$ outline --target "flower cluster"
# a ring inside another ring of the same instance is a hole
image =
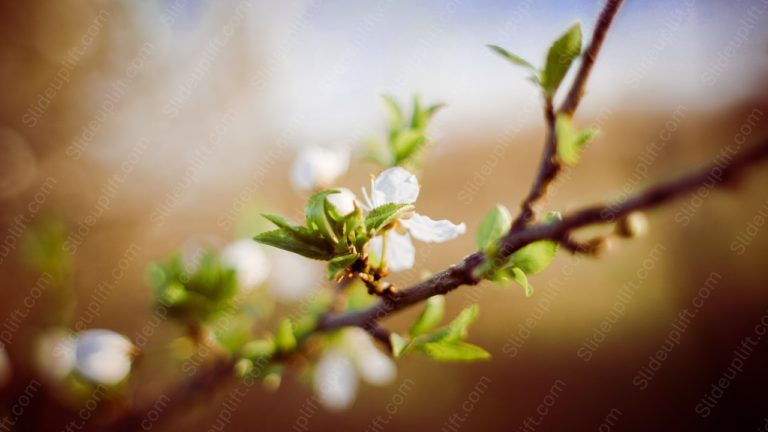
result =
[[[93,329],[74,334],[62,329],[54,329],[47,332],[38,342],[36,357],[38,366],[43,373],[52,380],[59,381],[72,374],[94,384],[109,386],[114,386],[124,381],[130,373],[132,361],[137,351],[128,338],[113,331],[104,329]]]

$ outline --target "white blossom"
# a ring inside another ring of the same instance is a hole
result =
[[[440,220],[436,221],[426,216],[413,212],[399,219],[400,228],[405,232],[401,233],[390,230],[386,235],[386,239],[379,236],[373,239],[371,243],[371,253],[385,260],[390,270],[397,271],[405,270],[414,267],[415,249],[411,241],[411,237],[424,242],[438,243],[453,239],[466,231],[465,223],[455,224],[447,220]],[[386,204],[414,204],[418,198],[420,187],[417,178],[404,168],[394,167],[384,171],[372,182],[370,196],[364,188],[363,192],[366,202],[364,206],[369,211]],[[383,249],[386,256],[381,257]],[[386,240],[386,249],[383,241]]]
[[[326,350],[316,365],[313,380],[313,387],[321,403],[330,410],[342,410],[348,408],[354,402],[359,384],[360,378],[372,385],[386,385],[394,379],[396,372],[395,366],[391,359],[376,348],[368,335],[364,330],[357,328],[351,328],[343,330],[336,344]]]
[[[356,200],[355,194],[350,190],[346,188],[335,188],[339,193],[329,194],[326,198],[329,202],[341,216],[346,216],[350,214],[355,210]]]
[[[297,158],[293,165],[291,173],[291,180],[293,185],[297,190],[306,191],[311,191],[330,187],[336,179],[345,173],[349,167],[350,154],[347,148],[334,148],[336,149],[314,146],[303,148],[299,153]]]
[[[134,348],[131,342],[125,337],[111,330],[99,329],[94,329],[81,332],[75,340],[75,371],[83,377],[97,384],[114,385],[125,379],[130,372]]]
[[[359,375],[362,379],[370,384],[380,386],[388,384],[394,380],[396,373],[396,367],[392,360],[386,355],[376,348],[371,338],[363,329],[357,328],[350,328],[345,331],[343,342],[347,350],[350,354],[355,364]]]
[[[343,410],[349,407],[354,400],[357,392],[358,380],[354,366],[351,360],[342,351],[335,349],[327,350],[315,366],[313,385],[316,394],[323,405],[329,409],[334,410]]]
[[[319,277],[322,273],[322,265],[319,261],[310,260],[290,252],[275,249],[270,251],[270,255],[272,263],[272,269],[267,287],[271,295],[282,302],[291,302],[299,300],[307,296],[322,286],[318,284]]]
[[[237,274],[237,280],[239,288],[244,292],[249,292],[264,282],[270,274],[270,263],[265,252],[255,241],[248,239],[241,239],[232,243],[222,250],[221,255],[221,260],[224,265],[235,270]]]
[[[61,328],[55,328],[45,332],[37,341],[35,349],[35,363],[38,369],[43,376],[53,381],[58,381],[64,378],[71,373],[75,365],[75,336],[68,330]]]

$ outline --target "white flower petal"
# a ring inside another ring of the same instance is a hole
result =
[[[351,214],[355,209],[356,196],[352,191],[346,188],[334,188],[339,192],[337,193],[328,195],[326,199],[335,209],[340,215],[345,216]]]
[[[54,381],[60,380],[66,377],[73,369],[75,365],[75,337],[67,330],[58,328],[47,331],[38,339],[35,349],[35,363],[41,374]]]
[[[342,338],[342,348],[350,354],[357,368],[360,377],[370,384],[375,385],[386,385],[394,379],[396,374],[396,369],[394,364],[389,357],[377,349],[370,335],[364,330],[360,328],[348,328],[343,331]]]
[[[312,147],[306,147],[301,150],[292,168],[291,177],[293,185],[297,190],[310,191],[329,187],[336,179],[347,171],[349,165],[350,155],[348,149],[344,148],[333,149],[314,146]]]
[[[255,241],[248,239],[242,239],[232,243],[221,252],[221,259],[223,264],[233,269],[237,272],[238,287],[245,292],[249,292],[266,280],[270,272],[270,264],[265,253],[262,249]]]
[[[466,227],[463,222],[457,225],[447,220],[440,220],[436,221],[426,216],[415,213],[410,218],[401,220],[402,225],[417,239],[424,242],[438,243],[453,239],[459,235],[465,233]]]
[[[290,252],[274,249],[269,252],[272,259],[272,269],[267,287],[269,291],[278,301],[291,302],[299,300],[309,295],[314,291],[322,287],[320,276],[323,274],[322,265],[319,261],[310,260]]]
[[[328,408],[332,410],[342,410],[348,408],[354,400],[357,392],[358,384],[358,380],[354,366],[348,357],[342,352],[336,349],[332,349],[325,352],[318,362],[315,368],[313,380],[313,387],[321,403]]]
[[[387,384],[393,381],[396,375],[396,369],[392,360],[383,353],[374,347],[364,353],[359,359],[357,364],[359,373],[362,379],[370,384],[382,386]]]
[[[413,267],[415,260],[415,249],[410,237],[407,233],[403,235],[399,234],[393,230],[387,232],[386,258],[385,259],[389,270],[394,272],[406,270]],[[370,252],[375,258],[381,259],[383,245],[382,236],[375,236],[370,243]]]
[[[127,338],[113,331],[100,329],[83,331],[76,339],[75,352],[75,370],[84,377],[96,383],[107,385],[115,385],[124,379],[130,371],[131,365],[131,353],[133,346]]]
[[[394,167],[386,170],[377,176],[373,184],[371,194],[372,202],[375,207],[390,203],[399,204],[410,204],[415,202],[418,196],[420,188],[417,177],[405,169],[400,167]]]

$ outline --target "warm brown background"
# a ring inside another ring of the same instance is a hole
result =
[[[165,4],[139,7],[83,2],[2,2],[0,69],[2,139],[0,225],[4,237],[48,176],[57,180],[36,220],[55,215],[74,228],[92,210],[101,188],[141,137],[151,137],[151,144],[74,256],[76,271],[73,284],[77,298],[87,299],[98,282],[111,280],[111,270],[133,243],[141,249],[91,325],[135,335],[149,318],[150,293],[144,281],[144,266],[189,242],[224,242],[244,233],[216,225],[244,190],[252,207],[293,215],[305,198],[293,191],[285,174],[296,148],[311,130],[286,128],[291,122],[272,111],[273,101],[291,93],[289,82],[270,74],[260,88],[243,90],[251,73],[270,61],[270,47],[278,46],[284,31],[279,25],[248,21],[218,55],[180,116],[169,118],[162,111],[202,49],[235,6],[195,6],[197,37],[189,36],[188,63],[172,64],[163,56],[175,54],[169,37],[158,28],[156,15]],[[480,394],[461,430],[507,430],[519,428],[544,400],[556,379],[566,383],[537,430],[607,430],[607,415],[614,430],[758,430],[768,417],[768,341],[760,341],[707,419],[701,418],[693,409],[727,369],[739,344],[768,311],[767,228],[762,226],[742,256],[730,246],[758,213],[768,214],[768,170],[762,166],[735,187],[708,195],[686,227],[674,219],[691,196],[650,214],[650,236],[618,244],[613,252],[598,260],[576,260],[562,252],[548,271],[531,279],[537,293],[526,299],[517,287],[506,289],[487,284],[451,293],[447,302],[452,313],[471,301],[480,303],[481,313],[469,339],[493,352],[492,361],[476,364],[437,364],[417,356],[399,361],[398,379],[386,389],[363,386],[353,409],[338,415],[318,410],[309,419],[310,430],[363,430],[395,400],[399,385],[409,378],[414,384],[384,430],[439,430],[469,397]],[[587,98],[579,123],[600,122],[603,132],[584,154],[583,161],[555,188],[546,207],[563,211],[615,197],[627,183],[634,189],[673,177],[712,160],[749,123],[748,143],[768,136],[768,102],[762,77],[744,80],[741,68],[764,70],[766,38],[753,32],[737,58],[752,57],[755,63],[734,62],[718,80],[749,89],[725,94],[726,87],[700,87],[701,100],[678,100],[668,89],[691,78],[670,73],[667,89],[645,80],[635,92],[617,89],[619,101],[598,97],[611,91],[596,83],[597,100]],[[539,154],[543,130],[528,96],[498,91],[503,105],[488,105],[490,122],[481,125],[447,113],[434,127],[439,140],[424,169],[420,211],[432,216],[467,222],[469,234],[444,246],[418,248],[420,269],[438,270],[458,260],[474,248],[472,235],[485,211],[498,202],[514,208],[525,192]],[[234,413],[230,430],[291,430],[311,392],[290,374],[276,394],[254,389]],[[104,91],[114,77],[121,77],[145,40],[154,44],[159,54],[148,61],[79,161],[67,157],[66,149],[97,111]],[[21,117],[58,70],[64,52],[73,46],[98,9],[106,8],[112,16],[38,124],[29,128]],[[155,397],[169,381],[182,375],[169,362],[167,345],[181,330],[163,325],[148,345],[129,387],[142,398]],[[662,345],[678,313],[687,307],[712,271],[723,277],[645,391],[631,385],[635,374]],[[610,312],[624,283],[637,280],[636,273],[656,245],[662,245],[663,253],[591,360],[580,360],[576,351]],[[210,139],[230,109],[234,119],[163,226],[153,227],[151,213],[184,176],[196,150]],[[29,378],[29,348],[36,331],[53,319],[42,301],[7,348],[17,366],[14,387],[2,389],[3,402],[13,401]],[[4,321],[25,297],[37,277],[21,263],[17,249],[0,264],[0,316]],[[220,411],[223,395],[201,395],[201,403],[156,430],[207,430]],[[22,419],[27,428],[58,430],[59,413],[45,395],[39,398]],[[513,357],[508,344],[546,298],[552,304]],[[340,183],[357,189],[377,167],[358,163]],[[642,182],[631,183],[644,150],[663,141]],[[633,8],[623,12],[617,24],[633,27],[654,19]],[[676,64],[675,50],[658,52],[653,70]],[[250,18],[263,14],[291,15],[290,6],[273,10],[259,3]],[[710,22],[727,41],[739,24]],[[392,329],[407,328],[413,310],[386,323]],[[378,113],[377,88],[369,88],[365,109]],[[617,52],[626,40],[618,29],[616,39],[609,38],[606,53]],[[584,1],[582,19],[589,23],[599,4]],[[359,126],[361,136],[375,135],[383,123]],[[459,193],[474,184],[470,205]],[[333,106],[341,119],[355,107]],[[518,112],[528,108],[527,120],[518,125]],[[645,95],[644,103],[633,104],[632,93]],[[396,280],[406,283],[419,275],[413,272]],[[506,68],[500,61],[476,67]],[[713,48],[702,48],[701,57],[711,58]],[[548,33],[555,34],[563,27],[547,24]],[[453,20],[450,29],[461,30],[462,20]],[[438,6],[420,4],[421,13]],[[514,130],[505,133],[505,116]],[[478,181],[486,165],[492,172]],[[735,2],[745,10],[751,2]],[[439,77],[451,83],[449,72]],[[362,56],[349,61],[365,64]]]

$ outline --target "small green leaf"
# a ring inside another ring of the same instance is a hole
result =
[[[442,361],[470,361],[487,360],[492,356],[481,347],[461,341],[449,341],[443,340],[436,342],[428,343],[419,348],[420,350],[429,357],[435,360]]]
[[[527,245],[512,254],[509,260],[510,266],[518,268],[528,275],[537,273],[545,269],[552,261],[558,249],[558,243],[550,240],[541,240]]]
[[[455,341],[464,339],[467,334],[467,329],[477,316],[479,308],[476,304],[472,304],[464,309],[447,325],[439,328],[429,333],[413,338],[410,345],[415,349],[427,343],[443,340]]]
[[[524,288],[525,294],[529,298],[533,293],[533,288],[528,282],[526,274],[518,267],[513,267],[511,270],[511,277],[520,285]]]
[[[589,128],[579,131],[572,122],[570,116],[565,114],[561,114],[556,117],[555,129],[557,140],[557,150],[559,159],[568,165],[572,165],[578,162],[580,153],[583,147],[597,135],[597,129]]]
[[[413,337],[408,341],[397,335],[392,335],[390,339],[393,347],[393,354],[397,357],[401,357],[410,352],[414,351],[423,353],[431,357],[442,360],[465,360],[487,358],[479,353],[474,346],[462,342],[466,336],[468,327],[476,318],[478,311],[478,305],[471,305],[461,311],[457,317],[447,325],[430,332]]]
[[[268,220],[278,227],[284,229],[284,231],[289,232],[299,240],[309,244],[323,245],[326,243],[320,238],[311,232],[305,227],[294,224],[290,222],[281,216],[277,215],[265,213],[261,216]]]
[[[275,336],[276,340],[275,340],[277,349],[281,352],[285,353],[290,352],[295,349],[297,342],[293,329],[293,325],[289,319],[285,318],[279,323]]]
[[[581,53],[582,40],[581,23],[577,23],[572,26],[559,38],[552,44],[548,52],[545,68],[542,72],[542,86],[547,96],[553,96],[567,73],[573,61]]]
[[[327,271],[327,276],[329,280],[333,280],[342,275],[345,270],[358,259],[358,254],[348,254],[333,258],[328,262]]]
[[[433,105],[432,105],[425,110],[426,116],[426,122],[430,121],[434,114],[438,112],[438,111],[446,106],[444,103],[438,103]]]
[[[310,231],[318,233],[324,238],[334,243],[338,243],[338,239],[333,229],[329,220],[330,216],[326,208],[331,207],[327,202],[326,197],[339,191],[331,189],[318,192],[312,195],[308,200],[305,211],[306,224]]]
[[[390,336],[390,344],[391,342],[393,356],[396,358],[400,358],[404,353],[408,345],[408,343],[403,337],[396,333],[392,333]]]
[[[516,65],[521,66],[530,70],[537,74],[537,69],[530,63],[521,57],[504,49],[504,48],[494,45],[485,45],[494,52]]]
[[[429,298],[427,301],[424,309],[420,315],[410,328],[410,335],[413,337],[426,333],[436,327],[442,319],[444,314],[444,309],[445,299],[443,295],[436,295]]]
[[[512,219],[509,210],[504,206],[498,205],[486,214],[481,222],[476,235],[476,243],[479,250],[487,251],[492,248],[501,237],[509,231]]]
[[[382,229],[392,222],[396,220],[405,213],[413,210],[414,206],[410,204],[400,204],[388,203],[374,209],[366,216],[365,221],[366,230],[373,235],[377,234]]]
[[[413,109],[411,121],[411,129],[419,130],[426,126],[426,117],[424,112],[421,107],[421,103],[420,98],[418,94],[415,94],[413,100]]]
[[[236,376],[240,378],[244,378],[252,372],[254,368],[252,361],[246,358],[241,358],[235,363],[234,370]]]
[[[396,130],[402,127],[404,120],[404,116],[402,110],[395,99],[391,95],[385,94],[381,96],[386,105],[390,130]]]
[[[283,217],[279,215],[265,213],[261,213],[262,217],[263,217],[271,222],[279,228],[285,228],[291,230],[299,228],[297,225],[293,224],[288,221]]]
[[[250,359],[254,359],[264,357],[269,357],[273,355],[276,349],[276,343],[270,338],[260,340],[255,340],[247,343],[242,347],[241,352],[242,357]]]
[[[398,164],[402,163],[413,157],[426,142],[425,132],[421,130],[409,129],[397,134],[394,138],[391,143],[392,150],[394,155],[395,163]]]
[[[296,234],[284,228],[278,229],[261,233],[255,236],[254,240],[261,243],[301,255],[308,258],[320,260],[330,260],[333,256],[333,249],[329,247],[325,247],[321,245],[309,243],[302,239],[297,237]]]

